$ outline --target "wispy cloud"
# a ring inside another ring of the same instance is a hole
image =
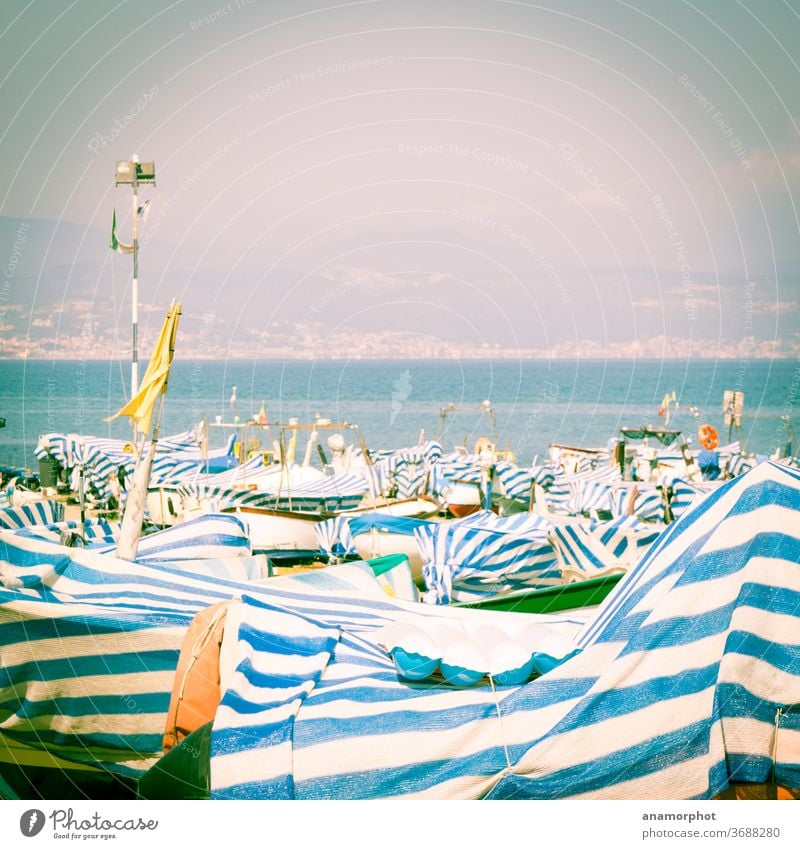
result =
[[[795,300],[793,301],[781,301],[761,303],[753,303],[752,308],[752,313],[761,315],[778,314],[783,314],[797,311],[800,306],[800,301]]]
[[[374,291],[416,289],[438,284],[448,280],[448,275],[440,273],[411,273],[401,276],[390,275],[367,267],[349,265],[340,263],[326,268],[321,272],[321,276],[325,279],[350,287],[358,287]]]

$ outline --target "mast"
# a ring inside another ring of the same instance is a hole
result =
[[[134,154],[130,160],[116,161],[116,185],[131,185],[133,191],[132,222],[132,246],[120,245],[122,252],[131,252],[133,261],[131,321],[132,321],[131,397],[135,397],[139,389],[138,337],[139,297],[138,240],[139,234],[138,221],[140,212],[139,199],[139,185],[155,185],[155,173],[154,162],[140,162],[138,155]],[[134,445],[138,440],[138,432],[135,422],[132,422]],[[116,245],[115,235],[112,235],[112,247]]]
[[[131,159],[135,166],[133,172],[132,245],[133,249],[132,254],[133,267],[132,282],[132,356],[131,369],[131,397],[135,396],[138,391],[139,381],[138,358],[138,318],[139,296],[138,263],[138,170],[139,159],[138,155],[134,154]],[[136,427],[135,422],[133,436],[136,445]]]

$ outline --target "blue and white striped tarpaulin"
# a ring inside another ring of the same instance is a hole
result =
[[[626,484],[621,483],[616,486],[610,497],[612,515],[616,518],[625,517],[628,513],[632,491],[635,486],[636,494],[633,504],[633,514],[643,520],[655,520],[664,521],[665,515],[665,499],[661,489],[655,484],[641,482]]]
[[[445,605],[453,601],[467,601],[486,596],[521,589],[556,585],[563,581],[546,525],[513,530],[503,519],[492,521],[486,516],[482,523],[426,523],[413,531],[423,559],[422,571],[426,588],[425,601]]]
[[[319,523],[315,527],[315,533],[321,549],[333,556],[340,557],[357,554],[354,537],[374,529],[384,532],[404,536],[414,536],[416,528],[425,527],[434,524],[425,520],[416,518],[397,516],[379,510],[371,512],[337,516]]]
[[[402,462],[415,464],[419,463],[430,464],[438,461],[443,455],[442,445],[436,440],[428,440],[422,444],[400,449],[393,449],[377,450],[370,453],[371,458],[375,464],[388,460],[396,464]],[[356,452],[356,456],[361,456],[360,449]]]
[[[557,555],[562,574],[574,580],[581,580],[624,571],[635,565],[660,534],[664,526],[641,522],[636,516],[627,516],[607,522],[596,521],[559,524],[552,527],[550,538]]]
[[[137,550],[136,561],[157,563],[209,559],[224,559],[251,555],[251,549],[247,525],[239,516],[224,514],[208,514],[140,538]],[[119,528],[118,524],[112,524],[103,519],[92,518],[84,521],[83,535],[85,546],[106,554],[115,552]],[[81,536],[80,522],[70,521],[21,528],[15,531],[16,535],[60,544],[65,534]]]
[[[110,481],[116,478],[121,468],[127,477],[133,474],[136,462],[136,449],[130,442],[116,439],[51,433],[41,436],[34,452],[38,459],[53,457],[65,468],[74,470],[70,482],[73,491],[78,491],[80,468],[83,472],[85,487],[96,490],[99,500],[106,500],[112,493]],[[226,466],[225,458],[231,458],[235,436],[231,437],[225,447],[202,453],[196,446],[193,432],[188,432],[159,440],[151,472],[151,484],[190,478],[218,465]],[[145,452],[150,445],[145,441]]]
[[[376,451],[371,453],[378,490],[383,494],[396,489],[396,498],[408,498],[423,494],[429,475],[431,466],[439,460],[442,455],[442,447],[438,442],[428,441],[420,445],[397,450]]]
[[[481,470],[477,463],[471,462],[468,457],[462,458],[447,459],[447,455],[431,467],[431,472],[428,482],[428,493],[438,498],[442,496],[447,488],[458,482],[463,482],[475,484],[480,484],[483,478]]]
[[[276,589],[197,573],[198,561],[171,562],[168,567],[153,563],[128,562],[91,550],[71,548],[6,532],[0,536],[0,737],[5,744],[28,746],[78,764],[100,767],[123,774],[141,774],[159,757],[180,646],[194,614],[209,605],[249,592],[275,603],[316,614],[322,609],[349,625],[365,619],[357,589],[324,576],[310,590],[298,593],[292,580],[282,579]],[[354,599],[349,607],[327,596],[328,586],[345,587]],[[232,563],[228,561],[203,561],[215,567]],[[388,600],[376,583],[375,593]],[[374,583],[366,566],[367,580]]]
[[[800,713],[777,712],[800,701],[800,472],[764,463],[745,476],[723,486],[668,529],[622,582],[580,636],[581,653],[540,678],[521,686],[454,688],[446,684],[400,682],[389,660],[369,638],[376,610],[367,602],[358,624],[339,621],[340,637],[324,669],[306,673],[302,701],[291,714],[263,732],[258,753],[248,756],[248,735],[258,739],[263,704],[244,698],[235,711],[242,747],[224,756],[240,760],[238,785],[219,772],[212,735],[212,790],[220,797],[372,798],[376,797],[457,798],[710,798],[734,781],[767,782],[775,753],[775,780],[789,786],[800,787]],[[282,639],[283,623],[253,614],[247,617],[250,647],[275,646]],[[310,616],[307,605],[302,614],[323,627],[337,624],[326,611]],[[276,760],[272,759],[267,734],[275,734]],[[214,735],[231,726],[227,716]],[[291,767],[285,750],[289,739],[292,747]],[[431,614],[451,612],[449,608],[430,608]],[[293,653],[291,635],[283,651]]]
[[[77,434],[48,433],[40,436],[34,452],[37,459],[44,459],[49,455],[55,457],[64,468],[71,468],[76,462],[76,457],[80,455],[81,446],[92,447],[109,456],[130,455],[135,454],[134,446],[126,440],[88,436],[81,436]],[[192,430],[174,435],[161,438],[157,444],[157,452],[162,453],[196,449],[196,435]],[[145,442],[145,451],[149,446],[149,441]]]
[[[291,482],[290,477],[293,472],[282,473],[278,467],[264,467],[258,458],[254,458],[256,465],[217,475],[212,475],[179,487],[178,491],[183,498],[208,499],[216,503],[218,509],[239,506],[259,506],[302,511],[326,511],[333,512],[355,508],[360,505],[369,488],[368,480],[363,475],[351,473],[341,473],[303,482]],[[299,472],[299,467],[292,467]]]
[[[202,498],[223,490],[254,486],[259,487],[264,481],[274,478],[280,474],[278,466],[265,466],[261,456],[254,456],[234,469],[196,476],[184,481],[178,485],[179,492],[182,497],[189,497]]]
[[[556,476],[561,474],[560,470],[557,466],[549,465],[540,465],[531,467],[533,480],[546,492],[551,486],[555,480]]]
[[[605,467],[568,475],[562,475],[558,480],[562,487],[565,484],[569,486],[570,496],[568,507],[570,513],[574,515],[587,514],[592,510],[610,510],[613,491],[621,478],[618,470]]]
[[[101,518],[88,518],[84,520],[82,530],[80,521],[69,520],[43,525],[35,525],[14,531],[18,535],[41,539],[56,543],[60,543],[70,536],[79,536],[86,547],[106,547],[115,543],[117,538],[118,525]]]
[[[221,670],[224,709],[216,714],[212,736],[212,796],[216,798],[361,798],[402,795],[407,787],[405,776],[415,772],[431,779],[434,785],[452,778],[456,784],[475,767],[470,734],[477,726],[491,727],[499,735],[496,701],[489,687],[460,689],[445,685],[400,684],[390,657],[375,642],[375,634],[388,623],[490,626],[498,616],[479,610],[430,607],[390,600],[361,566],[353,565],[301,575],[283,602],[271,607],[247,598],[229,608],[223,654],[228,644],[237,648],[235,672]],[[555,616],[541,617],[502,613],[500,619],[524,629],[534,617],[570,638],[578,633],[582,617]],[[437,739],[438,763],[425,766],[424,741]],[[376,757],[370,762],[369,749],[374,747]],[[369,775],[360,772],[369,762]],[[290,611],[297,622],[286,621]]]
[[[739,454],[740,455],[732,455],[729,459],[726,472],[729,477],[734,477],[744,473],[752,469],[755,464],[753,461]]]
[[[251,555],[251,549],[247,525],[237,514],[206,514],[140,538],[135,558],[137,562],[148,562],[175,561],[233,557]],[[115,546],[110,546],[105,553],[113,553]]]
[[[301,511],[334,512],[357,508],[361,503],[368,490],[367,480],[361,475],[349,473],[340,473],[318,480],[295,484],[270,492],[261,492],[245,490],[222,491],[214,494],[227,506],[260,506]]]
[[[715,482],[706,482],[700,483],[687,481],[682,479],[675,479],[671,485],[671,493],[669,501],[669,508],[674,520],[679,519],[693,503],[700,500],[709,492],[714,490],[719,485]]]
[[[0,666],[0,736],[11,744],[26,745],[79,764],[101,766],[124,774],[137,773],[149,767],[160,755],[168,705],[181,642],[193,614],[203,606],[229,596],[226,592],[192,576],[124,562],[89,550],[67,548],[40,540],[7,535],[0,537],[0,636],[3,662]]]
[[[64,515],[64,503],[51,500],[32,501],[26,504],[18,506],[10,506],[0,509],[0,529],[15,529],[35,525],[48,525],[62,520]]]

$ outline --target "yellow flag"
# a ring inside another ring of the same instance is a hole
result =
[[[174,346],[180,313],[180,304],[173,304],[168,313],[146,372],[142,379],[138,393],[113,416],[105,420],[111,421],[120,416],[130,416],[136,424],[138,432],[145,433],[149,430],[152,416],[156,401],[166,384],[174,352]]]

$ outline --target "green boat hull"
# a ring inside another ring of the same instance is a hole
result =
[[[623,577],[621,573],[552,587],[520,591],[470,602],[463,602],[454,606],[509,612],[547,614],[599,605]]]

